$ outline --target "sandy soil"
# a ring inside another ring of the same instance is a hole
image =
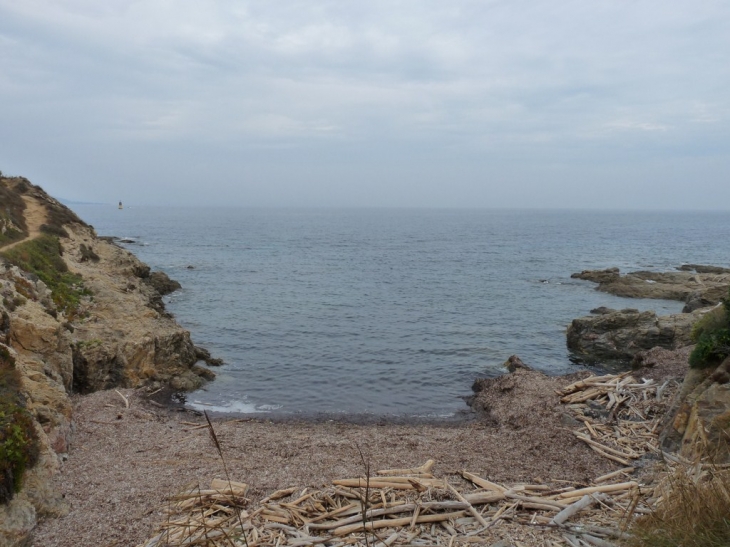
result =
[[[357,449],[361,449],[375,469],[416,466],[432,457],[437,463],[433,472],[457,484],[461,479],[455,474],[463,468],[502,483],[566,481],[579,486],[618,467],[595,454],[571,435],[552,389],[565,381],[544,376],[521,376],[508,390],[493,388],[491,413],[482,413],[471,423],[451,424],[355,424],[332,421],[276,423],[264,420],[220,418],[214,422],[232,479],[249,483],[253,502],[277,489],[293,486],[323,486],[333,479],[360,476],[364,470]],[[121,397],[113,391],[100,392],[74,399],[77,430],[74,444],[57,482],[73,508],[67,517],[43,521],[36,531],[33,546],[137,545],[150,536],[155,523],[164,520],[165,497],[191,484],[207,485],[213,477],[223,477],[223,469],[206,429],[189,425],[205,423],[203,418],[190,413],[155,407],[139,391],[122,390],[132,403],[127,410]],[[544,545],[542,530],[516,530],[507,525],[489,531],[493,540],[521,537],[521,545]],[[537,404],[533,402],[537,391],[544,395]]]

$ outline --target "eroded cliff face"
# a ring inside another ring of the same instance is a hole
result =
[[[677,452],[691,462],[705,459],[717,464],[730,463],[730,358],[726,358],[719,366],[700,369],[689,369],[672,409],[667,415],[662,428],[661,439],[662,448],[670,452]]]
[[[71,347],[73,368],[72,388],[75,392],[84,393],[117,386],[134,387],[147,384],[157,388],[164,384],[180,390],[190,390],[201,386],[208,370],[195,366],[198,359],[196,349],[190,338],[189,332],[180,327],[164,309],[159,293],[150,282],[149,268],[127,251],[106,241],[97,239],[90,228],[76,225],[67,228],[71,238],[64,241],[65,259],[71,271],[83,277],[85,287],[93,294],[79,309],[80,318],[74,322]],[[89,249],[99,258],[95,260],[83,260]]]
[[[35,275],[11,264],[0,255],[0,345],[7,350],[20,377],[21,393],[26,408],[33,418],[40,443],[40,456],[37,464],[25,473],[21,490],[9,503],[0,505],[0,545],[22,545],[39,516],[62,515],[67,509],[60,495],[52,490],[50,479],[56,473],[73,440],[73,416],[70,395],[115,387],[169,386],[177,390],[191,390],[200,386],[214,374],[197,363],[200,352],[191,341],[189,332],[179,326],[164,309],[160,294],[149,281],[150,269],[130,253],[108,241],[97,238],[92,228],[81,223],[63,224],[67,238],[59,233],[63,259],[70,273],[82,276],[84,289],[79,304],[72,312],[59,308],[46,284]],[[44,206],[48,196],[35,186],[23,198]]]

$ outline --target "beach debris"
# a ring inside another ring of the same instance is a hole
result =
[[[293,487],[275,491],[254,504],[246,498],[247,485],[215,479],[209,489],[192,488],[170,498],[167,520],[160,525],[155,536],[139,547],[215,546],[238,547],[300,547],[311,545],[338,547],[361,545],[368,547],[434,546],[457,547],[474,544],[491,545],[503,529],[516,525],[541,530],[546,545],[611,547],[626,536],[625,530],[632,515],[649,513],[660,495],[653,488],[630,479],[636,468],[630,463],[649,452],[659,453],[658,431],[662,417],[678,385],[673,380],[660,384],[653,380],[637,379],[632,371],[620,374],[594,375],[572,383],[557,392],[561,402],[581,425],[573,434],[598,454],[623,466],[584,484],[537,480],[535,484],[500,484],[467,470],[448,477],[435,477],[433,459],[417,467],[381,470],[364,476],[339,479],[322,488]]]
[[[572,538],[593,545],[607,545],[622,535],[614,523],[631,509],[634,513],[648,511],[642,500],[642,487],[635,481],[612,482],[605,476],[585,487],[567,486],[563,483],[501,485],[466,470],[451,479],[436,477],[431,472],[435,462],[430,461],[420,467],[377,471],[373,476],[337,479],[325,488],[289,488],[275,491],[253,505],[246,496],[248,488],[244,483],[215,479],[207,489],[194,487],[172,496],[166,509],[168,515],[153,537],[139,547],[215,546],[282,547],[365,545],[369,547],[410,546],[491,544],[503,522],[541,528],[549,534],[553,545],[571,545]]]
[[[632,461],[644,456],[647,452],[659,453],[658,429],[671,398],[679,384],[673,380],[660,385],[653,379],[637,380],[630,371],[621,374],[595,375],[573,383],[558,391],[561,403],[565,404],[573,416],[584,425],[572,433],[597,453],[606,458],[628,467]],[[617,476],[624,472],[616,471]]]

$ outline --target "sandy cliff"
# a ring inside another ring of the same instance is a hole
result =
[[[0,178],[6,204],[11,204],[8,196],[19,195],[22,201],[14,200],[15,210],[4,216],[3,226],[10,235],[0,249],[0,349],[8,353],[2,367],[19,378],[18,399],[33,419],[40,453],[37,463],[22,476],[22,488],[6,503],[0,505],[0,545],[20,545],[40,515],[61,515],[67,510],[63,499],[51,488],[49,479],[56,473],[73,439],[74,426],[70,394],[91,392],[102,389],[148,385],[154,389],[165,386],[180,390],[195,389],[214,374],[196,363],[201,353],[192,342],[188,331],[180,327],[164,309],[160,294],[150,281],[150,269],[126,250],[96,236],[95,231],[40,189],[19,178]],[[58,270],[60,282],[56,285],[46,277]],[[38,260],[62,260],[50,269]],[[4,418],[7,432],[14,426],[8,418]],[[27,214],[18,222],[18,212]]]

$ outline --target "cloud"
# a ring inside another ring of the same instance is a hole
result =
[[[606,124],[606,128],[610,130],[627,131],[633,131],[654,132],[658,131],[665,132],[670,129],[668,125],[643,121],[623,120],[616,120]]]
[[[46,161],[42,174],[51,173],[60,153],[71,163],[109,148],[129,153],[154,142],[170,151],[147,159],[138,168],[174,172],[181,186],[189,169],[180,169],[173,150],[203,149],[216,156],[217,178],[241,178],[240,150],[286,150],[294,164],[302,157],[345,157],[362,172],[385,147],[403,163],[377,175],[403,185],[401,173],[414,161],[452,166],[470,180],[476,196],[485,170],[503,173],[508,182],[515,162],[577,177],[584,162],[626,161],[626,144],[631,142],[631,166],[643,156],[648,163],[661,155],[690,158],[715,157],[730,138],[727,59],[730,54],[730,6],[713,0],[692,6],[655,0],[545,3],[527,0],[367,2],[316,1],[148,0],[142,1],[0,0],[0,142],[8,143],[0,159],[24,174]],[[283,182],[299,174],[259,164],[260,180]],[[111,157],[89,173],[89,180],[103,180],[120,170]],[[730,167],[719,158],[716,181],[727,180]],[[331,176],[325,164],[307,167],[322,177]]]

